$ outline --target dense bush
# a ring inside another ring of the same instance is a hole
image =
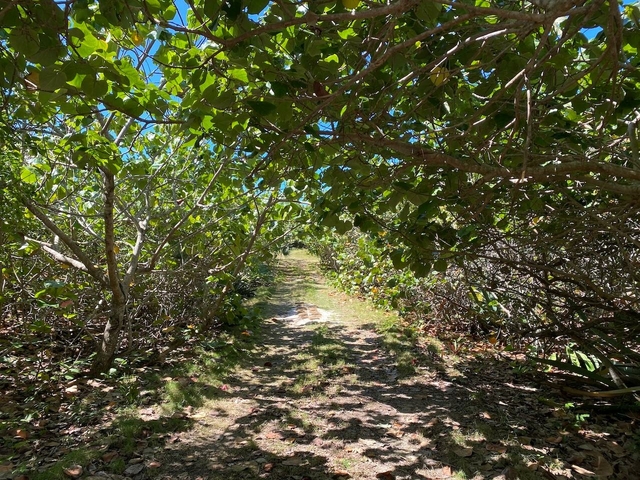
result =
[[[433,326],[442,336],[449,337],[461,334],[481,335],[497,331],[499,327],[500,307],[496,301],[485,301],[480,292],[465,281],[462,270],[453,269],[443,272],[434,271],[426,277],[419,277],[407,267],[397,269],[388,254],[390,247],[384,234],[372,237],[355,229],[344,235],[328,234],[309,243],[310,250],[320,258],[321,264],[332,276],[339,287],[346,291],[369,299],[381,308],[397,310],[416,327],[433,331]]]

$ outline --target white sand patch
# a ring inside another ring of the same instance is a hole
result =
[[[292,322],[296,326],[300,326],[312,323],[321,323],[328,322],[330,318],[334,315],[333,312],[328,311],[311,304],[300,303],[289,312],[288,315],[281,317],[275,317],[275,319]]]

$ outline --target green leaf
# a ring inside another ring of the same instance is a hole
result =
[[[424,21],[427,26],[434,26],[437,24],[437,20],[442,10],[442,4],[427,0],[422,0],[419,4],[415,11],[416,15],[420,20]]]
[[[32,184],[36,183],[38,178],[35,172],[26,167],[22,167],[21,173],[20,177],[22,181],[28,184]]]
[[[446,260],[442,259],[439,259],[435,261],[433,265],[433,269],[438,272],[445,272],[447,269],[447,264]]]
[[[392,261],[394,268],[400,270],[404,268],[408,265],[404,258],[405,251],[402,249],[396,249],[390,253],[390,258]]]
[[[108,83],[104,80],[99,80],[94,76],[88,75],[83,79],[80,87],[85,94],[91,97],[100,98],[106,94],[108,90]]]
[[[225,0],[223,4],[222,9],[226,14],[230,21],[236,21],[240,14],[242,10],[242,0]]]
[[[245,69],[230,69],[228,72],[230,78],[238,80],[244,83],[248,83],[248,77],[247,73]]]
[[[611,380],[603,376],[589,370],[572,364],[572,363],[549,359],[531,356],[528,357],[536,362],[538,362],[553,366],[561,370],[568,371],[591,379],[609,387],[615,387],[615,383]]]
[[[60,58],[64,56],[66,52],[66,48],[62,45],[57,36],[52,36],[45,34],[39,34],[40,44],[40,48],[36,53],[30,56],[30,61],[37,63],[43,66],[48,66],[53,64]]]
[[[212,21],[216,19],[221,7],[221,0],[205,0],[203,7],[204,14]]]
[[[65,74],[56,67],[45,67],[40,73],[40,89],[47,91],[54,91],[62,87],[66,84],[67,79]]]
[[[261,101],[257,101],[247,100],[247,104],[260,116],[266,116],[274,112],[277,108],[277,106],[269,102]]]
[[[214,99],[210,101],[211,105],[215,108],[219,110],[223,110],[233,105],[236,101],[236,97],[233,91],[229,90],[221,93]]]
[[[282,82],[274,81],[272,82],[271,83],[271,88],[275,97],[282,97],[288,94],[289,92],[289,86]]]
[[[259,14],[269,4],[270,0],[246,0],[247,14]]]
[[[18,52],[28,57],[38,52],[40,48],[40,42],[38,33],[27,25],[12,29],[9,35],[9,40],[12,47]]]

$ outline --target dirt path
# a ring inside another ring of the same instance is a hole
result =
[[[580,478],[565,460],[573,451],[583,454],[582,465],[589,468],[593,450],[579,450],[577,443],[585,439],[548,438],[567,427],[567,418],[554,418],[555,409],[540,405],[536,388],[488,365],[460,362],[454,367],[451,359],[431,350],[418,359],[415,375],[403,376],[396,357],[388,352],[389,340],[374,331],[374,323],[384,322],[385,315],[335,292],[325,284],[310,259],[298,253],[283,260],[280,268],[285,279],[266,306],[267,317],[259,343],[262,349],[253,357],[253,364],[228,376],[218,398],[190,414],[195,428],[173,436],[166,446],[156,478],[189,480],[240,479],[364,479],[525,478]]]

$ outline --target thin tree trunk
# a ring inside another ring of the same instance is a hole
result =
[[[108,371],[111,366],[120,343],[120,333],[123,327],[125,318],[128,286],[123,285],[119,278],[115,250],[114,206],[115,196],[115,176],[106,169],[102,169],[104,181],[104,189],[105,201],[103,215],[105,223],[104,237],[109,289],[112,295],[110,316],[105,327],[102,340],[98,346],[97,354],[92,366],[91,372],[94,376]]]
[[[98,346],[96,354],[91,370],[91,375],[96,376],[102,373],[108,372],[112,365],[120,342],[120,332],[124,324],[126,308],[126,303],[118,300],[114,297],[112,301],[110,315],[105,327],[102,340]]]

